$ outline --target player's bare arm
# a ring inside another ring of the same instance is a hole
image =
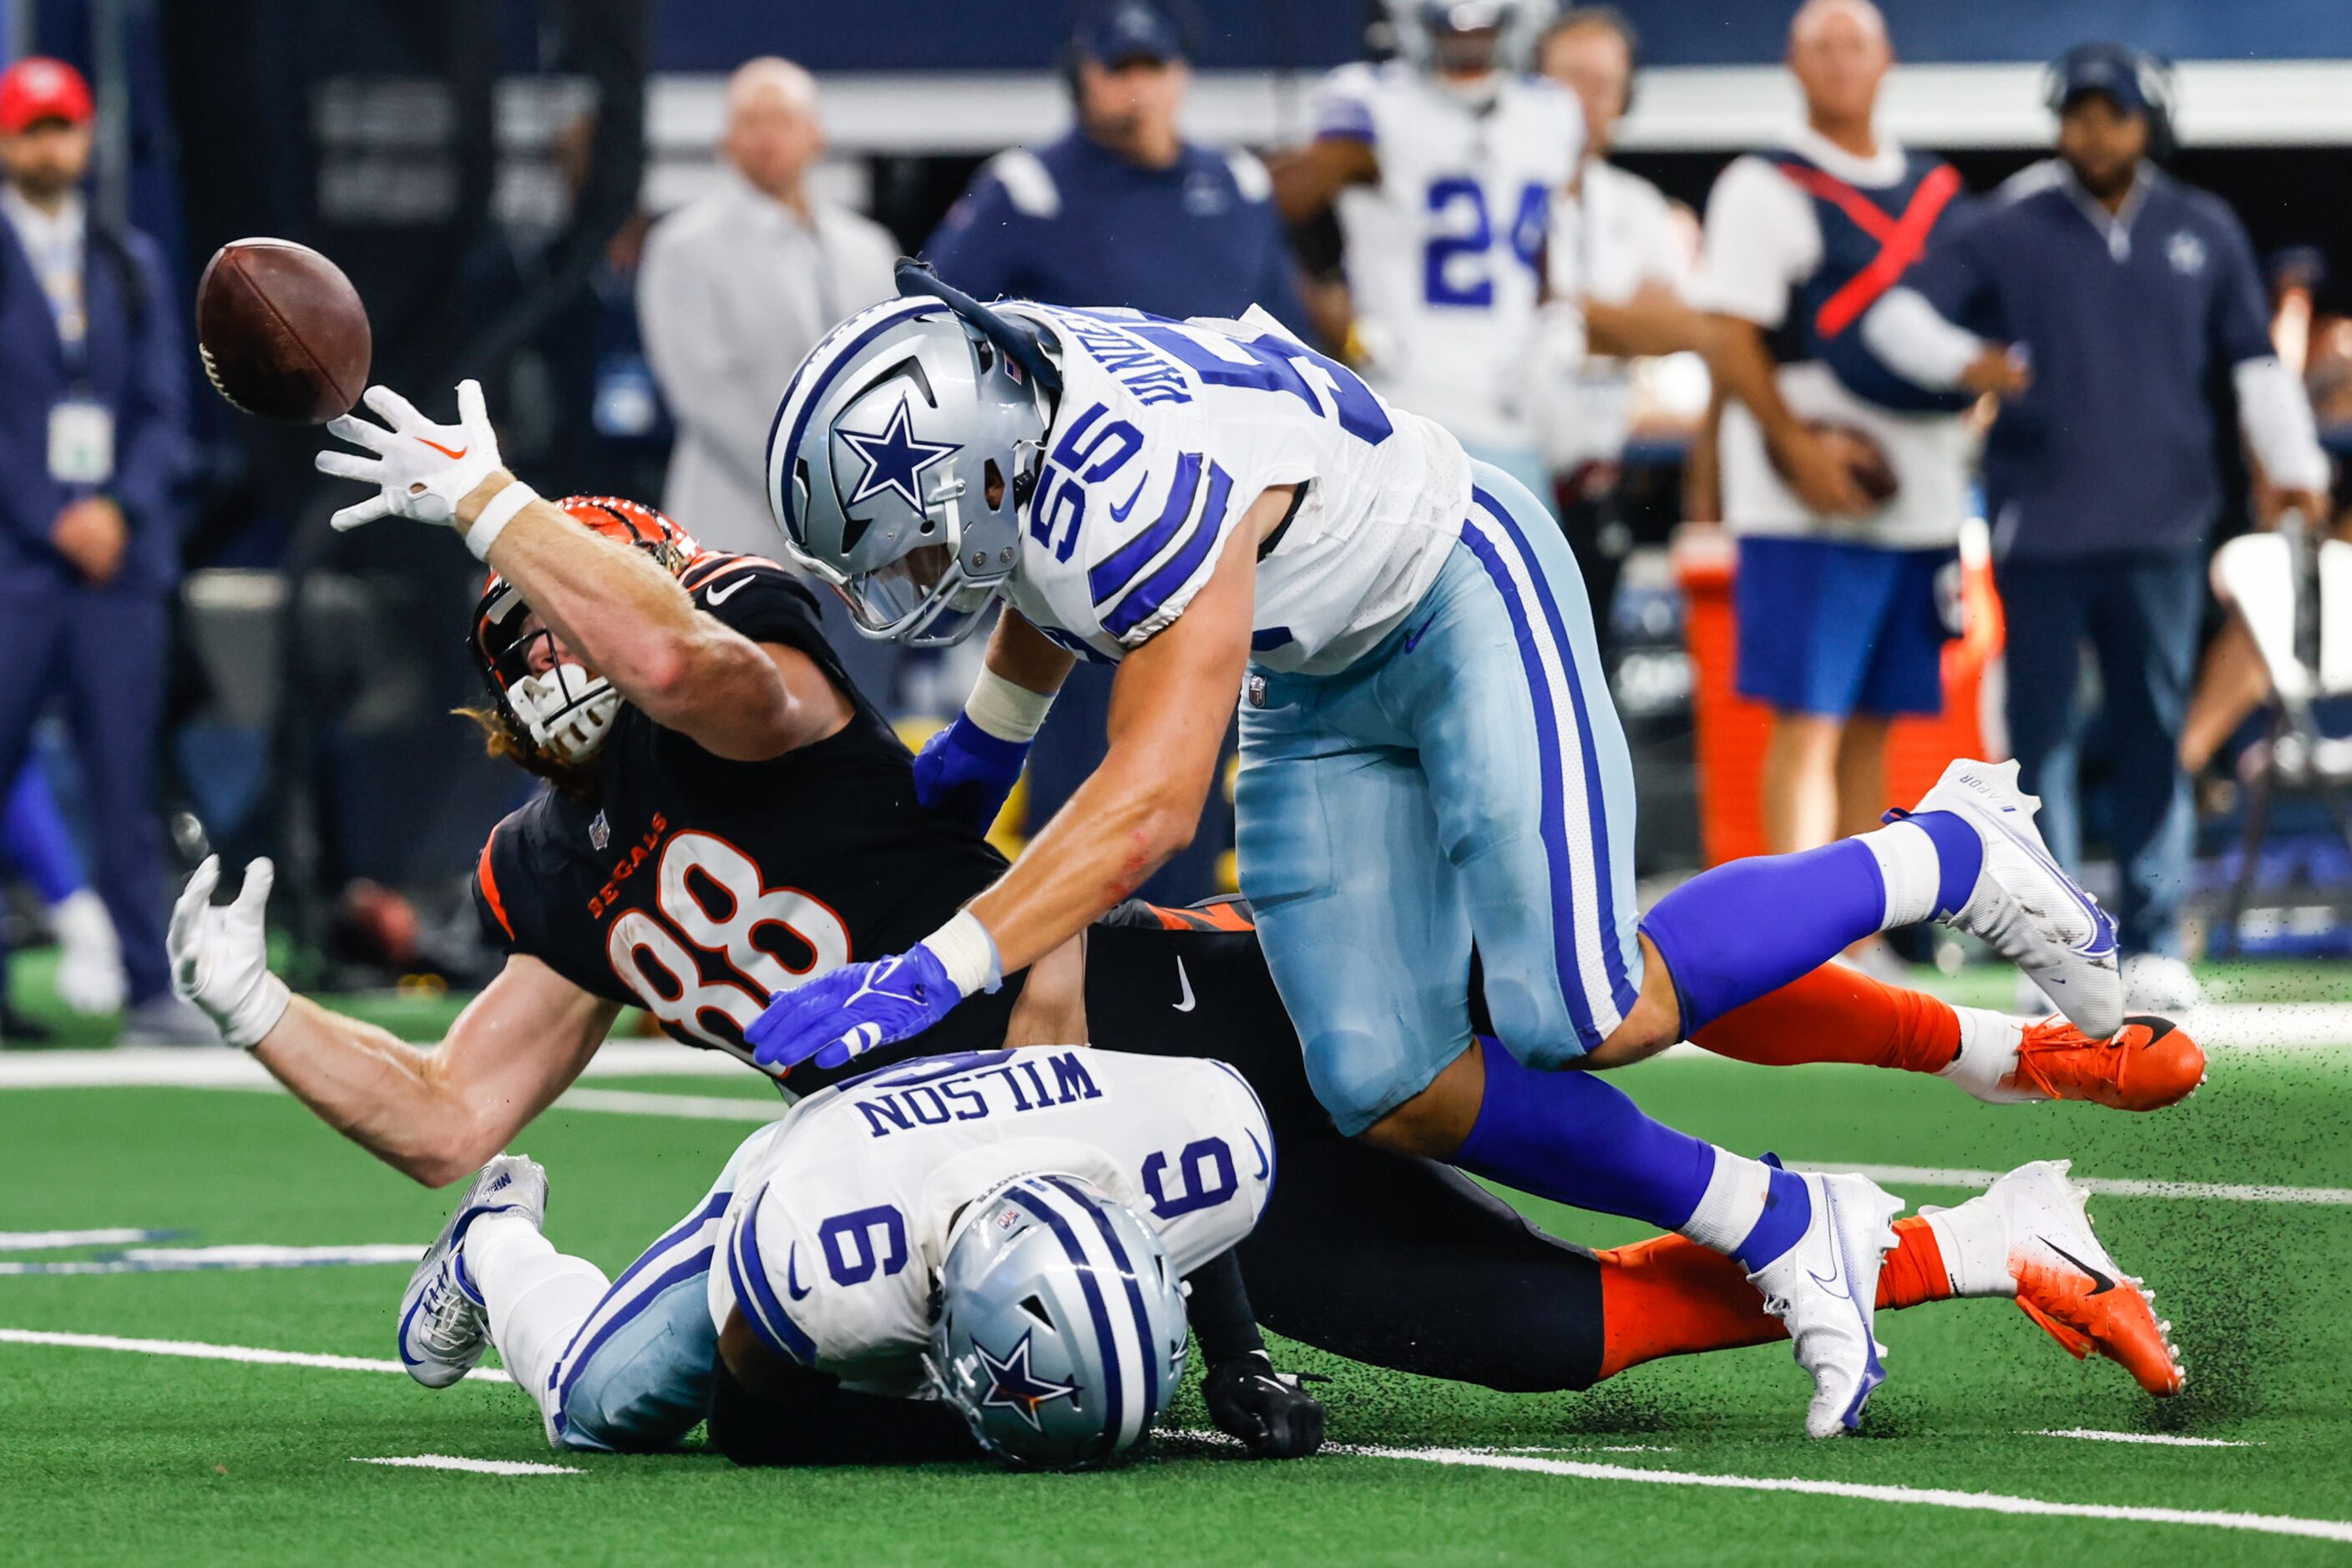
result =
[[[1113,686],[1108,747],[1104,762],[1032,843],[1003,880],[974,901],[970,910],[988,930],[1007,969],[1022,968],[1065,942],[1128,897],[1190,840],[1214,778],[1217,757],[1248,659],[1255,580],[1255,543],[1286,514],[1292,489],[1270,489],[1255,503],[1217,569],[1183,615],[1123,662]]]
[[[1588,344],[1593,352],[1622,357],[1659,356],[1684,352],[1708,353],[1716,328],[1709,317],[1685,304],[1672,288],[1653,279],[1628,299],[1613,302],[1587,298],[1580,301]]]
[[[1718,311],[1712,315],[1710,369],[1722,396],[1746,405],[1759,425],[1766,443],[1778,458],[1792,490],[1807,507],[1824,515],[1849,516],[1869,513],[1873,504],[1831,444],[1797,416],[1780,395],[1762,328],[1744,318]]]
[[[1353,185],[1376,184],[1381,178],[1378,156],[1371,143],[1349,138],[1326,137],[1268,161],[1276,206],[1286,222],[1298,222],[1314,216],[1328,208],[1344,189]]]

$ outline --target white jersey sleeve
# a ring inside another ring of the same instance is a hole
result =
[[[1297,514],[1259,567],[1253,647],[1264,658],[1301,661],[1338,643],[1350,647],[1406,613],[1433,577],[1467,503],[1466,463],[1443,433],[1391,408],[1347,367],[1317,353],[1258,310],[1240,321],[1172,321],[1128,310],[1075,310],[1023,303],[1008,307],[1052,329],[1065,383],[1024,516],[1016,567],[1003,592],[1008,604],[1052,639],[1099,661],[1115,662],[1175,621],[1215,572],[1254,503],[1273,486],[1307,486]]]
[[[1785,315],[1790,289],[1819,266],[1822,237],[1808,197],[1761,157],[1745,154],[1727,166],[1710,193],[1706,214],[1700,268],[1689,293],[1698,309],[1736,316],[1768,329],[1779,326]]]
[[[708,1289],[714,1321],[722,1327],[736,1310],[771,1352],[832,1373],[857,1389],[904,1397],[924,1394],[933,1290],[956,1217],[974,1198],[1003,1182],[1033,1171],[1075,1174],[1133,1209],[1160,1237],[1179,1273],[1190,1273],[1247,1237],[1262,1213],[1275,1176],[1274,1138],[1255,1095],[1234,1070],[1212,1060],[1117,1055],[1086,1047],[1034,1047],[912,1060],[809,1097],[743,1164],[723,1225]]]

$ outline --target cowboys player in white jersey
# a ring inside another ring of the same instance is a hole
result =
[[[1233,1250],[1254,1228],[1275,1181],[1274,1136],[1253,1090],[1223,1063],[1070,1047],[974,1052],[902,1062],[810,1095],[742,1143],[705,1197],[613,1284],[589,1261],[558,1253],[543,1236],[547,1177],[533,1161],[502,1154],[478,1174],[413,1277],[400,1319],[402,1361],[429,1388],[454,1384],[495,1343],[512,1378],[539,1405],[551,1444],[579,1450],[652,1451],[673,1447],[708,1415],[715,1444],[743,1463],[822,1462],[969,1453],[971,1440],[1012,1464],[1060,1468],[1106,1460],[1142,1441],[1182,1380],[1189,1319],[1212,1362],[1261,1349]],[[1301,1457],[1320,1443],[1320,1407],[1290,1389],[1261,1411],[1284,1429],[1253,1434],[1258,1452]]]
[[[836,1064],[926,1028],[1100,916],[1184,842],[1210,785],[1230,706],[1247,676],[1237,805],[1241,879],[1315,1089],[1341,1130],[1563,1202],[1643,1219],[1736,1258],[1789,1327],[1817,1389],[1807,1428],[1821,1436],[1853,1426],[1882,1376],[1868,1307],[1896,1201],[1860,1176],[1801,1176],[1664,1129],[1591,1073],[1558,1070],[1635,1061],[1735,1009],[1795,984],[1864,934],[1931,916],[1974,933],[2053,985],[2084,1031],[2105,1039],[2123,1024],[2111,923],[2048,858],[2009,770],[1964,762],[1889,827],[1805,855],[1744,861],[1693,878],[1638,922],[1633,897],[1631,761],[1598,672],[1590,611],[1560,534],[1526,489],[1253,310],[1244,321],[1173,322],[1129,312],[977,303],[909,265],[900,299],[845,321],[794,374],[771,432],[770,499],[793,554],[843,595],[866,635],[936,644],[968,634],[995,596],[1005,601],[972,700],[918,765],[922,797],[993,815],[1058,684],[1078,656],[1118,663],[1106,761],[1001,880],[908,952],[845,966],[776,997],[746,1034],[762,1062]],[[1498,1049],[1474,1040],[1468,1002],[1474,943]]]
[[[1277,205],[1295,223],[1334,209],[1341,230],[1349,321],[1328,323],[1329,341],[1349,342],[1365,377],[1390,401],[1440,421],[1475,458],[1495,463],[1540,497],[1550,493],[1529,401],[1542,365],[1561,353],[1580,358],[1581,331],[1573,312],[1543,306],[1546,237],[1577,168],[1582,121],[1575,99],[1550,81],[1521,74],[1532,36],[1550,6],[1529,0],[1394,0],[1390,13],[1400,58],[1341,67],[1327,79],[1315,100],[1313,141],[1273,167]]]

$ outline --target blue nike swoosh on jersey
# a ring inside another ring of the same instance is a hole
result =
[[[800,1286],[796,1279],[797,1258],[797,1245],[795,1241],[788,1256],[787,1286],[787,1296],[793,1301],[803,1300],[810,1292],[810,1288]]]
[[[1418,627],[1408,633],[1402,646],[1402,651],[1408,654],[1412,653],[1437,617],[1433,614]]]
[[[1110,510],[1110,516],[1113,521],[1124,521],[1135,506],[1149,478],[1148,472],[1143,476],[1139,477],[1135,489],[1123,503],[1113,505]]]

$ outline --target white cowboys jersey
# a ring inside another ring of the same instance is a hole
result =
[[[1528,349],[1535,342],[1551,210],[1573,176],[1582,141],[1582,117],[1572,94],[1543,78],[1507,78],[1483,110],[1402,62],[1343,66],[1324,81],[1315,109],[1315,135],[1369,142],[1380,163],[1380,181],[1343,191],[1337,206],[1345,245],[1345,268],[1372,383],[1391,401],[1438,420],[1467,442],[1519,447],[1533,444],[1526,402]]]
[[[1345,668],[1402,619],[1429,586],[1458,533],[1469,502],[1469,466],[1457,441],[1433,422],[1389,406],[1348,368],[1312,351],[1255,307],[1242,321],[1171,321],[1127,310],[1075,310],[1013,301],[1004,308],[1051,330],[1065,382],[1037,483],[1024,513],[1020,557],[1003,595],[1024,617],[1070,649],[1112,663],[1171,623],[1209,579],[1248,509],[1269,486],[1305,485],[1306,496],[1257,568],[1253,658],[1271,668],[1326,673]]]
[[[731,1164],[735,1182],[709,1277],[709,1310],[720,1329],[740,1304],[763,1339],[863,1392],[907,1398],[924,1394],[935,1285],[957,1213],[1000,1182],[1037,1171],[1076,1175],[1132,1209],[1160,1237],[1179,1274],[1190,1274],[1248,1237],[1262,1212],[1275,1180],[1273,1136],[1255,1094],[1233,1069],[1213,1060],[1127,1055],[1074,1047],[1010,1049],[912,1060],[811,1095],[747,1142]]]

